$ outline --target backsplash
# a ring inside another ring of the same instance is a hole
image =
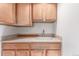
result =
[[[17,32],[17,27],[5,26],[4,27],[3,32],[3,36],[14,35],[15,35],[19,32]]]
[[[18,30],[19,31],[18,34],[42,34],[44,29],[44,33],[47,34],[47,33],[54,34],[56,33],[56,22],[53,23],[34,23],[32,27],[19,27]]]
[[[8,39],[12,39],[10,38],[16,37],[17,33],[17,29],[18,28],[9,26],[1,25],[0,26],[0,41],[3,40]]]

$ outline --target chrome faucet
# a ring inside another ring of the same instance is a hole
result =
[[[45,32],[45,31],[44,28],[42,33],[44,36]]]

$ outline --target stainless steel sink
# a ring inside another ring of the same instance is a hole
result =
[[[55,37],[55,34],[40,34],[37,36],[42,37]]]

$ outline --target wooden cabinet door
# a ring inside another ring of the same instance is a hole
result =
[[[32,13],[31,4],[27,3],[27,4],[20,3],[18,4],[17,5],[17,24],[21,26],[32,26]]]
[[[47,50],[47,56],[60,56],[60,50]]]
[[[44,56],[44,51],[42,50],[37,49],[35,50],[31,50],[31,56]]]
[[[27,50],[20,50],[16,51],[16,56],[29,56],[29,51]]]
[[[1,4],[0,5],[0,23],[9,24],[15,24],[16,23],[15,12],[15,4],[9,3],[3,3]]]
[[[45,19],[46,21],[44,22],[52,22],[56,20],[57,16],[56,12],[57,14],[57,5],[55,4],[49,3],[51,4],[46,4],[44,5],[45,9],[44,11],[45,13]]]
[[[15,51],[13,50],[3,50],[3,51],[2,55],[5,56],[15,56]]]
[[[38,3],[34,3],[36,4],[33,4],[33,22],[42,22],[43,20],[43,8],[44,8],[42,4]]]

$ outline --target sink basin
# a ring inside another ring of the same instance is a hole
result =
[[[39,40],[51,40],[55,37],[37,37],[34,39]]]
[[[40,34],[37,36],[42,37],[55,37],[55,34]]]

